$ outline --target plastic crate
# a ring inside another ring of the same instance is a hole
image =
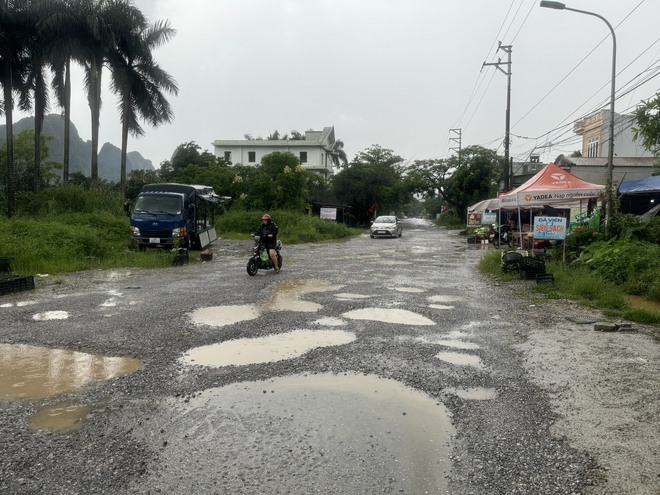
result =
[[[10,293],[28,290],[33,290],[35,287],[34,282],[34,278],[31,276],[6,276],[1,278],[0,279],[0,295],[8,294]]]
[[[541,259],[534,257],[526,256],[528,257],[522,257],[519,264],[521,270],[537,272],[538,273],[545,273],[545,261]]]

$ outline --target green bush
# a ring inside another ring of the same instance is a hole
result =
[[[362,229],[355,229],[339,223],[300,213],[283,210],[268,211],[273,220],[279,227],[279,239],[286,243],[315,242],[332,239],[344,238],[362,233]],[[261,217],[264,212],[257,211],[229,210],[220,216],[216,222],[216,229],[219,235],[235,238],[245,237],[255,232],[261,223]]]

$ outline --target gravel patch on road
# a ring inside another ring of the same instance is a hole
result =
[[[591,453],[601,469],[598,484],[585,492],[594,495],[615,494],[656,495],[660,492],[660,360],[657,329],[638,327],[631,331],[607,332],[594,331],[594,324],[576,324],[568,318],[585,315],[605,319],[602,314],[569,301],[550,300],[531,304],[530,313],[538,316],[530,318],[529,333],[526,342],[519,346],[526,356],[526,365],[530,378],[547,393],[552,407],[557,416],[553,428],[555,434],[566,439],[573,447]]]

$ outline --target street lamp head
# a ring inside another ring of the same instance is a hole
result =
[[[560,2],[547,0],[542,0],[540,3],[540,7],[550,8],[555,9],[561,10],[565,9],[565,4],[564,4]]]

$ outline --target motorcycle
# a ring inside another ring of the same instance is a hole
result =
[[[505,224],[500,226],[498,230],[494,232],[493,236],[492,241],[495,247],[498,248],[503,244],[505,244],[509,247],[511,247],[512,233],[512,228],[508,225]]]
[[[259,235],[253,235],[254,241],[255,241],[252,252],[252,255],[247,264],[247,273],[251,276],[256,275],[259,269],[269,270],[274,268],[273,263],[265,246],[262,242]],[[282,258],[280,253],[282,246],[281,240],[277,240],[275,248],[279,269],[282,269]]]

